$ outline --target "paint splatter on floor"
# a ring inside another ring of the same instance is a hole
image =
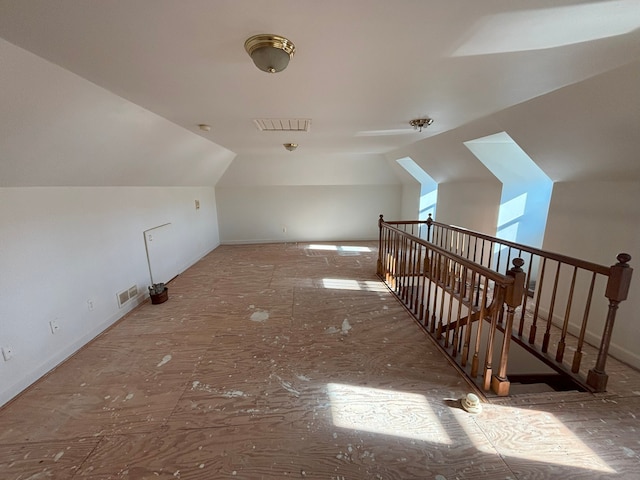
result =
[[[157,367],[161,367],[168,363],[172,359],[172,355],[168,354],[169,355],[165,355],[161,361],[157,364]]]
[[[269,312],[265,311],[257,310],[250,317],[251,321],[258,322],[264,322],[269,319]]]

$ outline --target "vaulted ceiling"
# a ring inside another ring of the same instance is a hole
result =
[[[634,62],[640,57],[640,3],[636,0],[582,1],[572,0],[400,0],[396,1],[366,0],[253,0],[122,0],[1,0],[0,5],[0,37],[87,80],[241,157],[256,159],[287,155],[318,159],[340,154],[360,159],[369,155],[382,155],[504,111],[519,104]],[[244,40],[257,33],[279,33],[294,42],[297,51],[287,70],[271,75],[257,70],[244,49]],[[252,121],[257,118],[311,118],[310,132],[280,133],[260,132]],[[409,127],[409,120],[423,116],[434,117],[435,123],[420,134]],[[295,153],[285,152],[281,144],[292,141],[301,145]],[[211,125],[209,133],[197,129],[203,123]]]

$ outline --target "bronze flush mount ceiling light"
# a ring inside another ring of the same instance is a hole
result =
[[[288,65],[295,52],[295,46],[291,41],[284,37],[272,34],[259,34],[248,38],[245,42],[245,49],[258,69],[270,73],[276,73],[285,69]]]
[[[298,144],[294,143],[286,143],[282,145],[284,146],[286,150],[290,151],[294,151],[298,146]]]

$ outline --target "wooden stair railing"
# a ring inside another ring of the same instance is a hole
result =
[[[405,271],[399,272],[402,279],[407,267],[402,263],[412,256],[404,248],[420,237],[423,247],[437,253],[445,262],[431,273],[439,275],[446,271],[446,263],[459,258],[494,272],[508,272],[513,258],[518,258],[524,271],[524,285],[516,306],[518,310],[516,325],[506,325],[504,318],[509,312],[508,304],[497,308],[496,328],[503,332],[512,332],[510,337],[557,371],[566,374],[586,389],[595,392],[605,392],[608,378],[605,367],[618,305],[627,298],[633,270],[628,264],[631,256],[623,252],[617,256],[618,263],[609,267],[512,242],[462,228],[435,222],[430,215],[426,221],[404,221],[386,222],[380,215],[380,248],[390,248],[386,244],[391,237],[403,237],[391,250]],[[488,321],[481,313],[480,288],[474,288],[474,301],[467,305],[472,320],[481,318]],[[590,317],[605,318],[602,336],[598,336],[588,329]],[[585,362],[585,346],[588,338],[597,349],[597,360]],[[449,330],[457,331],[468,322],[462,317],[449,324]],[[378,274],[389,277],[388,264],[381,263],[379,258]],[[571,360],[565,359],[565,353],[571,349],[575,351]],[[471,284],[477,286],[475,276]]]
[[[498,335],[498,325],[503,324],[505,328],[512,328],[516,308],[524,292],[525,274],[521,268],[524,262],[518,258],[513,260],[513,267],[505,275],[501,274],[387,224],[380,217],[380,243],[377,272],[423,328],[464,372],[486,390],[492,389],[497,395],[507,395],[509,388],[507,370],[510,335]],[[494,351],[498,359],[494,366]],[[482,319],[486,321],[470,321],[474,319]]]

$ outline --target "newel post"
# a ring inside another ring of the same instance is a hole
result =
[[[633,271],[633,269],[627,264],[631,259],[630,255],[626,253],[620,253],[617,257],[618,263],[611,266],[609,278],[607,283],[605,295],[609,300],[608,312],[595,367],[588,372],[587,383],[596,392],[605,392],[608,379],[608,375],[605,371],[605,367],[614,324],[619,303],[627,298]]]
[[[383,214],[380,214],[378,222],[379,232],[379,246],[378,250],[377,271],[377,275],[382,277],[383,273],[382,263],[383,249],[383,237],[382,230],[383,218]]]
[[[428,214],[428,218],[426,221],[427,229],[427,233],[426,240],[430,242],[431,242],[431,229],[433,221],[431,212]]]
[[[521,267],[525,264],[523,258],[516,258],[512,260],[513,267],[505,274],[514,279],[513,283],[507,286],[504,303],[506,304],[507,309],[501,354],[499,364],[498,373],[492,377],[491,384],[491,388],[497,395],[502,396],[508,395],[510,386],[510,382],[507,377],[507,367],[511,337],[515,310],[521,303],[524,292],[526,274]]]

